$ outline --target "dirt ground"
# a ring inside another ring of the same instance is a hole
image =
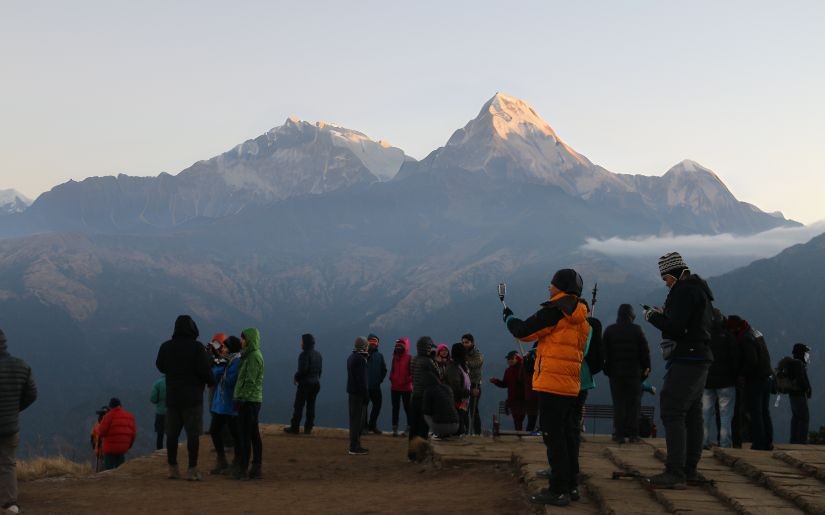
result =
[[[263,431],[263,480],[239,482],[224,476],[209,476],[208,471],[215,461],[211,443],[205,436],[201,441],[200,468],[204,475],[202,483],[166,479],[165,451],[145,457],[130,459],[119,469],[80,479],[51,479],[20,484],[19,502],[26,514],[55,513],[291,513],[316,514],[339,513],[384,514],[413,513],[450,513],[485,514],[535,513],[526,500],[526,494],[509,465],[475,464],[441,468],[430,463],[412,464],[406,458],[407,438],[373,435],[362,437],[362,444],[371,452],[365,456],[348,456],[348,435],[344,430],[318,428],[312,436],[284,434],[279,426],[264,426]],[[179,450],[179,463],[186,465],[186,453],[184,443]]]

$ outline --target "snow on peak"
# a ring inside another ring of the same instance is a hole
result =
[[[33,202],[24,195],[16,190],[12,189],[6,189],[4,190],[0,190],[0,212],[9,213],[22,212]]]

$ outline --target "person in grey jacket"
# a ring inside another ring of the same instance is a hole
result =
[[[465,349],[466,363],[468,367],[471,384],[471,394],[469,406],[469,421],[468,434],[481,435],[481,418],[479,412],[479,405],[481,393],[482,372],[484,357],[482,353],[477,348],[472,334],[468,333],[461,336],[461,341]]]
[[[6,336],[0,329],[0,508],[10,513],[20,512],[17,500],[16,452],[19,442],[19,413],[32,404],[37,399],[37,391],[30,367],[21,359],[12,356],[8,353]]]
[[[313,334],[304,334],[301,338],[301,352],[298,359],[298,369],[294,376],[294,382],[297,386],[293,413],[290,426],[284,428],[284,432],[292,434],[299,434],[299,428],[304,406],[306,404],[306,417],[304,427],[304,434],[311,434],[314,424],[316,399],[320,389],[320,378],[322,371],[322,356],[315,348],[315,340]]]

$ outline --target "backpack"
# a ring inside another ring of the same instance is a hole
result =
[[[602,328],[601,324],[598,320],[588,316],[588,321],[590,324],[593,331],[589,347],[584,359],[588,366],[591,375],[595,375],[603,370],[604,360],[602,353],[603,348],[602,337]]]
[[[796,376],[795,369],[792,365],[793,358],[789,357],[784,357],[779,363],[777,367],[774,371],[774,387],[777,393],[792,394],[800,393],[801,388],[799,384],[799,378]]]

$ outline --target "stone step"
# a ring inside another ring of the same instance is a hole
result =
[[[715,481],[702,487],[730,508],[739,513],[771,513],[794,514],[805,513],[796,504],[777,495],[757,482],[752,480],[732,469],[727,465],[716,459],[710,451],[704,451],[697,468],[699,473],[706,479]],[[666,459],[666,450],[660,446],[655,446],[654,456],[663,464]]]
[[[724,449],[716,447],[713,451],[714,457],[731,468],[759,484],[763,485],[778,496],[793,503],[799,508],[808,513],[825,514],[825,495],[823,495],[823,482],[811,476],[794,466],[774,458],[773,453],[762,451],[754,451],[739,449]]]
[[[786,463],[800,470],[804,473],[821,481],[825,482],[825,451],[804,449],[795,450],[781,450],[773,453],[773,457]]]
[[[675,490],[657,489],[649,490],[649,494],[667,511],[671,513],[686,511],[694,511],[700,513],[733,513],[737,511],[726,504],[720,503],[719,499],[706,489],[699,487],[690,487],[684,490]],[[644,476],[651,476],[662,472],[664,467],[661,461],[654,456],[654,449],[646,445],[626,445],[624,446],[608,447],[605,452],[612,462],[622,470],[630,472],[637,472]]]

